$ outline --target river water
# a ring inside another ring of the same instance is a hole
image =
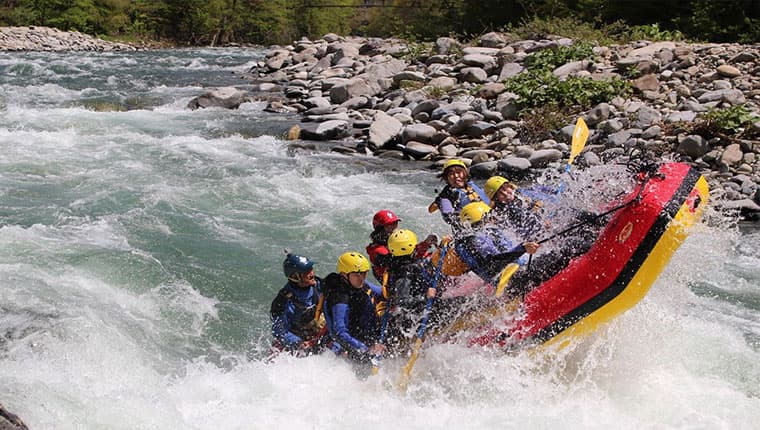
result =
[[[281,268],[284,247],[316,258],[318,276],[332,271],[337,254],[366,246],[372,213],[381,208],[393,208],[418,235],[444,232],[443,223],[425,210],[439,182],[416,165],[322,152],[292,152],[280,137],[295,118],[263,112],[263,104],[249,103],[235,111],[186,109],[187,102],[208,86],[242,84],[239,75],[263,55],[258,49],[201,49],[127,53],[0,53],[0,402],[26,420],[32,429],[355,429],[364,426],[442,429],[550,428],[757,428],[760,421],[760,232],[732,227],[712,211],[683,245],[643,302],[593,335],[551,356],[523,353],[510,356],[456,345],[437,345],[423,351],[406,396],[392,388],[402,364],[388,360],[378,376],[360,382],[347,364],[330,355],[301,359],[282,357],[269,364],[262,360],[269,343],[268,305],[283,283]]]

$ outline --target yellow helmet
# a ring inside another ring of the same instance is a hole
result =
[[[460,213],[460,219],[463,223],[467,223],[471,225],[481,221],[486,213],[488,213],[491,209],[489,205],[481,201],[477,201],[468,204],[463,207]]]
[[[442,174],[445,174],[446,170],[451,167],[458,166],[464,168],[467,172],[467,167],[465,163],[461,160],[457,159],[450,159],[444,163],[442,170]]]
[[[485,184],[485,192],[489,199],[493,200],[494,195],[498,192],[502,185],[506,184],[513,185],[510,181],[505,178],[501,176],[491,176]]]
[[[388,240],[388,245],[391,255],[398,257],[412,254],[417,244],[417,237],[413,231],[404,229],[396,229],[390,236]]]
[[[340,273],[367,272],[370,270],[370,264],[367,258],[359,252],[346,252],[339,257],[337,263],[337,271]]]

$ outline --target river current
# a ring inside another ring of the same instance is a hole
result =
[[[378,376],[360,382],[346,363],[328,354],[304,359],[281,357],[268,364],[263,359],[269,344],[269,304],[284,281],[281,266],[285,248],[313,257],[320,277],[334,270],[336,256],[347,250],[364,250],[373,213],[380,208],[392,208],[419,236],[446,231],[440,219],[425,210],[440,182],[417,165],[323,152],[292,151],[280,137],[295,118],[264,112],[262,103],[247,103],[237,110],[188,110],[185,105],[208,86],[241,85],[240,75],[264,55],[257,49],[198,49],[124,53],[0,53],[0,402],[36,429],[351,429],[383,426],[405,429],[590,428],[757,428],[760,421],[760,231],[736,227],[710,209],[641,303],[591,336],[549,356],[526,353],[507,355],[447,343],[423,350],[406,395],[392,388],[402,364],[388,360]]]

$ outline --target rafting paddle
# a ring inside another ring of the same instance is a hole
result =
[[[589,135],[589,130],[585,122],[582,117],[579,117],[573,130],[571,148],[570,156],[565,167],[565,172],[569,173],[574,160],[581,152],[585,146]],[[562,182],[557,190],[556,194],[561,194],[564,190],[565,186],[565,182]]]
[[[436,295],[427,299],[426,305],[424,310],[413,347],[411,355],[406,365],[402,368],[402,372],[397,383],[398,389],[402,392],[406,392],[409,383],[411,378],[411,372],[419,356],[421,348],[423,343],[428,321],[437,292],[436,290]],[[437,290],[437,283],[440,276],[444,259],[448,249],[448,244],[441,249],[439,260],[432,283],[431,288]]]
[[[589,136],[589,130],[585,122],[582,117],[579,117],[573,132],[572,138],[571,151],[566,168],[566,172],[570,170],[570,167],[574,160],[584,148]]]
[[[511,278],[514,274],[519,269],[520,265],[516,263],[510,263],[503,269],[499,278],[496,288],[494,292],[494,296],[498,298],[502,296]]]

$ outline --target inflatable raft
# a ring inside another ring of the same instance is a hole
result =
[[[698,221],[707,202],[709,189],[706,180],[694,169],[683,163],[669,163],[653,167],[648,172],[639,174],[637,185],[632,192],[615,203],[610,214],[611,218],[587,252],[570,260],[569,264],[553,276],[525,294],[521,299],[503,300],[482,311],[461,318],[443,331],[449,333],[465,330],[469,344],[495,346],[510,349],[553,344],[563,346],[571,339],[588,333],[635,305],[643,298],[689,232],[689,228]]]

